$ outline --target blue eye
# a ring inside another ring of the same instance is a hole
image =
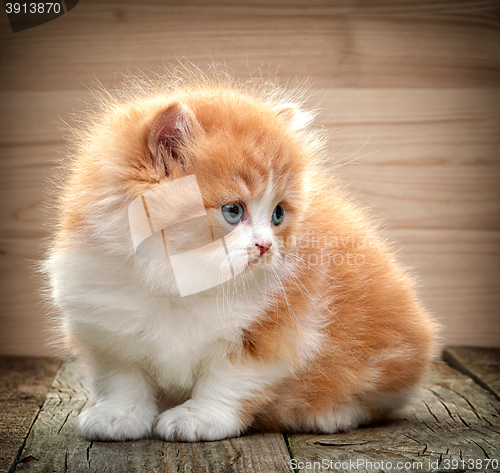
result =
[[[221,210],[224,217],[227,222],[232,225],[235,225],[240,222],[243,216],[243,206],[238,203],[231,203],[226,205],[222,206]]]
[[[278,225],[284,220],[285,214],[285,210],[283,206],[284,205],[278,204],[274,210],[272,216],[272,221],[274,225]]]

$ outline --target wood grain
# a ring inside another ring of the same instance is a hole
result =
[[[70,362],[63,365],[56,378],[34,425],[30,432],[16,468],[15,472],[39,471],[100,472],[151,472],[168,471],[191,472],[245,472],[266,473],[270,472],[291,473],[288,451],[282,434],[255,434],[217,442],[175,443],[152,439],[130,442],[91,442],[84,439],[79,432],[76,423],[77,415],[90,403],[85,379],[75,364]]]
[[[59,366],[59,361],[41,358],[0,357],[0,473],[9,472],[15,463],[26,438],[44,402],[47,393]]]
[[[322,435],[290,435],[289,439],[293,458],[303,463],[303,468],[299,468],[300,472],[324,472],[333,470],[321,466],[324,458],[330,466],[330,461],[344,463],[334,469],[339,472],[352,472],[348,462],[391,462],[392,468],[385,469],[392,472],[465,471],[486,471],[486,468],[470,468],[466,462],[464,469],[460,462],[456,468],[451,468],[451,462],[472,459],[484,459],[483,466],[488,459],[498,459],[500,455],[500,423],[499,418],[500,402],[476,384],[467,376],[461,374],[444,364],[438,364],[429,382],[409,408],[395,420],[345,433],[330,436]],[[319,468],[307,468],[307,462],[318,462]],[[359,468],[360,471],[369,471],[375,468]],[[397,467],[398,462],[402,462],[401,467]]]
[[[489,391],[500,401],[500,350],[496,349],[469,347],[449,347],[443,352],[443,357],[446,362],[460,371],[470,376],[480,385]]]
[[[241,75],[267,64],[284,79],[311,77],[317,87],[441,87],[486,87],[499,86],[498,4],[493,1],[414,2],[393,0],[382,4],[357,2],[353,0],[334,2],[233,2],[210,2],[145,1],[140,3],[87,1],[59,19],[15,36],[4,22],[3,29],[4,58],[0,66],[4,90],[28,90],[33,88],[34,78],[29,75],[11,75],[10,70],[24,70],[28,61],[36,72],[39,90],[78,90],[95,75],[106,83],[113,79],[113,73],[131,68],[154,69],[162,61],[172,62],[183,56],[195,61],[224,60]]]
[[[424,302],[444,324],[444,342],[461,345],[500,346],[500,255],[497,248],[500,230],[500,8],[495,0],[427,1],[389,0],[382,2],[306,0],[260,2],[236,1],[166,1],[126,2],[86,0],[62,18],[13,35],[4,14],[0,19],[0,199],[0,353],[41,355],[56,352],[47,346],[47,310],[37,293],[41,282],[33,277],[33,262],[43,257],[43,238],[50,233],[50,213],[43,211],[50,192],[46,183],[55,175],[54,162],[67,153],[65,122],[72,122],[71,112],[83,109],[89,96],[86,88],[95,78],[112,88],[126,71],[157,70],[158,66],[185,57],[202,67],[213,60],[225,62],[240,77],[246,77],[262,65],[263,74],[272,73],[282,83],[308,79],[311,86],[310,105],[319,107],[318,125],[323,126],[329,138],[328,148],[331,167],[349,187],[349,192],[385,222],[386,235],[396,239],[402,260],[418,273]]]

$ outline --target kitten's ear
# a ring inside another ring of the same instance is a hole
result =
[[[184,168],[187,166],[186,159],[182,152],[183,147],[194,139],[199,127],[193,112],[186,106],[182,104],[176,103],[170,106],[159,114],[153,123],[150,130],[148,142],[148,147],[152,157],[153,165],[160,170],[164,170],[167,176],[170,174],[169,169],[173,166],[180,165]]]
[[[310,112],[302,110],[301,108],[294,104],[285,104],[280,107],[277,112],[278,116],[284,120],[294,131],[298,131],[308,126],[312,122],[314,118],[314,114]]]

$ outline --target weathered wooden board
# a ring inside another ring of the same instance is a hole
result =
[[[489,391],[500,400],[500,350],[491,348],[467,347],[450,347],[445,350],[443,356],[444,360],[452,366],[464,373],[470,376],[479,384]]]
[[[392,229],[386,234],[395,242],[394,247],[398,252],[398,258],[418,276],[419,292],[425,304],[444,326],[446,341],[496,347],[500,338],[500,292],[497,287],[500,276],[500,232],[466,230]],[[48,351],[46,334],[50,333],[47,329],[53,321],[46,313],[47,309],[40,303],[40,297],[37,291],[39,282],[33,275],[34,264],[29,261],[39,257],[41,244],[34,239],[9,238],[2,241],[0,247],[5,253],[0,259],[0,274],[4,270],[5,280],[0,286],[0,298],[3,302],[0,311],[0,349],[5,353],[36,355]],[[471,318],[472,313],[481,315]]]
[[[327,89],[311,100],[323,108],[317,123],[327,128],[329,137],[328,153],[333,169],[349,186],[355,196],[361,198],[362,203],[373,207],[374,212],[393,228],[500,231],[498,190],[500,186],[500,164],[498,160],[500,145],[500,91],[485,90],[385,90]],[[4,238],[33,238],[41,236],[44,215],[40,204],[47,192],[48,179],[56,174],[50,163],[62,157],[67,149],[63,142],[62,120],[69,120],[71,110],[82,107],[79,94],[35,93],[0,93],[0,106],[5,111],[0,116],[1,171],[0,188],[4,194],[1,212],[2,226],[0,235]],[[29,101],[38,113],[31,112],[28,117],[21,104]],[[25,132],[26,126],[31,129],[28,137]]]
[[[172,443],[153,439],[130,442],[89,442],[82,437],[76,426],[76,419],[81,410],[89,403],[89,394],[85,386],[83,378],[73,363],[67,363],[60,370],[47,396],[46,400],[28,437],[15,472],[32,471],[81,473],[79,472],[115,472],[119,473],[132,472],[238,472],[273,472],[292,473],[286,444],[281,434],[255,434],[217,442],[183,443]]]
[[[3,51],[0,72],[4,90],[31,89],[35,80],[40,90],[76,90],[95,76],[106,82],[118,71],[131,67],[155,68],[162,59],[171,62],[182,56],[194,61],[215,59],[225,61],[240,73],[268,64],[285,79],[310,77],[318,87],[490,87],[499,85],[498,4],[493,0],[479,2],[463,1],[432,2],[412,1],[358,2],[354,0],[330,1],[326,0],[281,2],[206,1],[165,2],[153,1],[136,2],[88,1],[82,2],[68,14],[44,25],[13,35],[3,14],[0,28]],[[27,71],[26,67],[37,74],[12,74],[12,71]]]
[[[2,431],[0,441],[4,471],[8,471],[8,442],[13,445],[10,450],[11,461],[29,431],[15,471],[70,472],[157,472],[161,471],[218,472],[291,472],[293,465],[281,434],[255,434],[219,442],[173,443],[153,439],[131,442],[90,442],[81,437],[75,423],[77,414],[90,403],[85,380],[73,362],[65,363],[57,375],[38,415],[31,413],[34,407],[37,412],[57,364],[46,360],[0,359],[2,413]],[[416,400],[402,413],[393,419],[347,433],[331,435],[289,435],[288,440],[291,454],[299,471],[378,471],[393,472],[494,471],[500,459],[500,402],[468,377],[440,362],[431,374],[429,381]],[[448,349],[447,353],[461,354],[460,364],[493,386],[497,376],[499,350],[459,349]],[[19,415],[24,416],[24,424],[19,428]]]
[[[345,433],[333,435],[290,435],[289,440],[292,454],[300,472],[327,471],[349,472],[356,471],[353,465],[358,466],[357,471],[415,472],[461,471],[492,471],[495,464],[499,469],[500,455],[500,402],[491,394],[485,391],[470,378],[442,363],[437,366],[428,384],[413,403],[395,420]],[[482,462],[472,466],[470,460]]]
[[[500,339],[500,293],[497,288],[500,277],[500,233],[469,230],[403,229],[388,229],[387,233],[395,243],[399,258],[417,277],[417,289],[425,305],[437,318],[442,325],[442,336],[445,341],[480,346],[498,346]],[[470,314],[482,313],[477,317]]]
[[[45,358],[7,357],[0,357],[0,473],[8,472],[15,462],[16,458],[41,407],[59,366],[59,362]]]

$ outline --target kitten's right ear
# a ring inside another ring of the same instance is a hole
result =
[[[185,169],[187,165],[186,157],[182,150],[189,142],[193,140],[199,127],[193,112],[186,105],[175,103],[159,114],[153,123],[150,130],[148,142],[148,146],[151,156],[153,164],[157,169],[165,172],[166,176],[168,176],[172,167],[178,165]]]
[[[277,115],[287,123],[294,131],[298,131],[303,129],[307,127],[314,119],[314,114],[310,112],[303,110],[298,106],[294,104],[286,104],[279,107],[277,111]]]

